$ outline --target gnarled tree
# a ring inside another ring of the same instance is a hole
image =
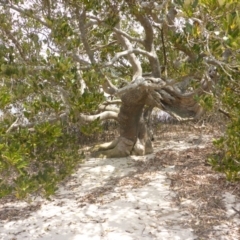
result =
[[[173,24],[177,17],[177,10],[174,6],[170,6],[165,13],[165,17],[159,18],[157,13],[164,13],[165,3],[160,4],[152,2],[124,1],[126,2],[114,2],[106,4],[100,4],[109,14],[107,18],[101,15],[96,16],[88,12],[84,9],[78,14],[81,24],[80,30],[84,47],[91,64],[97,64],[95,70],[100,72],[100,75],[103,79],[103,90],[110,95],[121,99],[121,105],[117,119],[120,126],[120,136],[112,142],[98,146],[94,149],[94,155],[112,157],[124,157],[131,154],[144,155],[152,152],[151,136],[147,122],[153,108],[157,107],[168,112],[180,120],[189,119],[196,119],[200,117],[204,111],[200,104],[196,101],[195,96],[199,96],[204,92],[209,92],[216,76],[214,72],[209,74],[209,66],[205,67],[199,75],[191,73],[179,80],[175,80],[170,79],[167,73],[168,61],[166,51],[166,42],[169,35],[179,33],[181,38],[181,28]],[[109,37],[118,44],[122,51],[115,53],[113,57],[107,56],[110,60],[102,64],[96,63],[93,52],[89,43],[86,39],[86,35],[92,31],[89,25],[96,25],[102,27],[106,27],[111,33]],[[117,88],[99,68],[106,67],[117,68],[121,68],[124,64],[132,68],[131,78],[125,87]],[[200,56],[195,53],[190,47],[180,43],[174,44],[173,48],[187,57],[187,61],[196,63],[196,59],[203,58],[204,55]],[[196,79],[200,82],[199,86],[191,92],[187,91],[190,81]],[[126,32],[131,26],[135,27],[139,30],[131,29],[132,35]],[[101,116],[115,116],[115,111]],[[143,64],[147,65],[148,72],[143,72]],[[161,41],[156,42],[156,37],[160,37]],[[128,25],[123,28],[122,26],[128,21]],[[162,56],[158,56],[160,51]]]
[[[20,2],[17,4],[1,2],[4,9],[12,13],[12,19],[8,21],[14,21],[14,14],[20,15],[23,22],[24,29],[21,33],[26,40],[19,39],[20,33],[16,26],[12,28],[12,33],[6,26],[1,29],[8,40],[15,47],[18,52],[19,61],[27,63],[28,71],[40,72],[46,75],[40,84],[49,84],[55,88],[55,93],[60,93],[61,100],[55,96],[54,101],[61,102],[63,113],[52,118],[46,117],[41,120],[52,122],[56,119],[67,117],[76,106],[66,83],[66,73],[74,69],[76,82],[75,87],[81,88],[81,92],[75,93],[75,97],[80,97],[84,101],[83,96],[94,93],[100,95],[100,84],[104,92],[122,101],[117,117],[115,111],[108,111],[92,116],[81,113],[81,108],[74,112],[74,119],[89,121],[97,119],[115,118],[120,124],[120,137],[111,143],[99,146],[98,154],[110,157],[120,157],[127,156],[133,153],[141,155],[152,152],[151,139],[146,121],[154,107],[163,109],[179,119],[195,119],[200,117],[204,111],[194,97],[210,90],[215,76],[208,73],[210,66],[201,51],[196,51],[191,45],[199,43],[190,43],[197,38],[189,34],[201,28],[205,30],[205,24],[197,15],[191,18],[178,16],[179,9],[167,1],[159,2],[130,1],[65,1],[57,2],[45,1],[41,4],[27,7]],[[193,72],[196,68],[191,69],[188,74],[181,76],[181,68],[176,70],[169,64],[173,57],[178,55],[179,59],[175,61],[175,65],[198,65],[201,60],[201,71]],[[203,31],[196,36],[207,43],[208,34]],[[54,89],[45,87],[41,94],[52,95]],[[32,55],[23,48],[27,41],[31,41],[27,48],[36,52]],[[189,83],[199,81],[198,86],[189,91]],[[21,125],[17,119],[7,132]],[[119,87],[122,78],[125,78],[123,87]],[[26,29],[27,24],[31,24],[33,29]],[[51,76],[51,69],[55,72],[55,76]],[[36,57],[37,64],[31,65]],[[28,126],[32,126],[36,123],[30,122]],[[192,28],[186,33],[186,27]],[[46,65],[39,66],[41,61]],[[113,84],[113,79],[118,86]],[[87,84],[85,90],[83,84]],[[96,82],[91,81],[95,78]],[[18,35],[14,36],[17,31]]]

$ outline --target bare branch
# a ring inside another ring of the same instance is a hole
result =
[[[232,119],[232,117],[230,113],[220,108],[217,110],[222,113],[230,119]]]
[[[148,79],[140,77],[141,78],[137,78],[135,81],[124,87],[119,89],[116,93],[115,95],[120,97],[121,96],[127,92],[135,89],[155,90],[159,90],[166,86],[166,82],[159,78],[160,79],[153,79],[155,78]]]
[[[68,54],[71,55],[75,61],[79,62],[81,64],[90,65],[91,63],[83,59],[78,55],[73,53]]]
[[[110,111],[106,111],[99,114],[93,115],[87,115],[81,114],[79,118],[81,120],[85,122],[91,122],[98,119],[101,120],[113,119],[118,120],[118,113],[116,112]]]
[[[104,45],[99,45],[93,49],[91,50],[94,51],[98,50],[104,48],[105,48],[112,45],[116,43],[118,41],[113,41],[109,43]]]
[[[154,58],[154,56],[150,53],[141,49],[128,49],[130,50],[126,50],[121,52],[116,53],[114,57],[113,56],[112,60],[107,63],[104,64],[104,66],[110,66],[114,64],[118,59],[124,56],[134,53],[141,54],[147,56],[149,58]]]
[[[151,23],[148,18],[146,14],[140,13],[137,11],[133,11],[133,13],[137,19],[141,24],[143,27],[145,31],[145,36],[144,43],[146,50],[150,52],[152,51],[154,35],[153,32],[153,28]],[[128,0],[127,1],[131,9],[133,4],[136,5],[136,1]]]
[[[20,124],[20,117],[18,117],[11,125],[7,130],[6,133],[8,133],[19,126]]]
[[[30,12],[30,11],[26,9],[22,9],[13,5],[14,4],[6,4],[6,1],[3,1],[1,0],[0,3],[3,5],[7,6],[12,9],[20,13],[21,14],[26,16],[37,21],[38,22],[47,27],[50,28],[50,25],[39,18],[34,14]]]
[[[7,130],[6,133],[9,133],[14,130],[20,127],[23,128],[31,128],[37,125],[48,122],[49,123],[53,123],[59,121],[64,121],[67,119],[68,115],[67,113],[62,113],[61,115],[53,117],[50,117],[47,119],[39,121],[27,123],[24,123],[22,117],[18,117],[11,125]],[[90,122],[98,119],[100,120],[104,120],[111,119],[118,120],[118,112],[112,111],[106,111],[99,114],[93,115],[89,115],[79,114],[81,115],[77,118],[80,120],[86,122]]]
[[[164,65],[165,78],[166,76],[167,78],[167,58],[165,44],[164,37],[164,33],[162,29],[160,29],[161,34],[161,38],[163,50]]]
[[[136,54],[132,54],[134,53],[128,55],[128,58],[133,68],[133,80],[140,76],[142,76],[142,69],[140,61],[139,61],[135,55]],[[116,35],[118,40],[124,48],[130,51],[130,50],[134,50],[133,49],[132,45],[128,39],[118,32],[116,32]],[[120,27],[120,24],[117,26]],[[119,54],[121,54],[120,52]]]
[[[192,51],[187,47],[178,43],[174,43],[174,47],[178,50],[179,50],[186,54],[190,59],[190,61],[194,61],[197,57],[194,53],[193,51]]]
[[[109,111],[119,113],[119,110],[121,110],[117,107],[106,105],[100,105],[98,108],[98,110],[105,111]]]
[[[95,64],[94,55],[94,54],[89,45],[88,42],[86,34],[85,22],[86,20],[86,12],[84,9],[80,15],[80,10],[78,6],[76,4],[76,11],[75,11],[78,18],[78,26],[79,28],[82,41],[87,54],[92,64]]]
[[[103,84],[102,85],[104,92],[111,95],[114,95],[118,89],[117,87],[113,85],[111,81],[106,77],[108,76],[105,76],[105,80]]]
[[[145,31],[145,35],[144,44],[146,51],[150,53],[150,54],[148,57],[150,64],[150,65],[152,69],[152,73],[154,77],[161,77],[161,70],[157,54],[156,53],[153,40],[154,38],[154,36],[153,27],[149,19],[146,14],[140,13],[139,12],[134,10],[133,13],[137,19],[143,27]],[[135,0],[129,0],[125,1],[127,2],[130,8],[135,8],[132,6],[135,6],[137,4]]]
[[[140,38],[135,38],[131,36],[117,27],[115,27],[112,29],[115,33],[120,34],[129,40],[135,42],[142,44],[144,44],[143,40],[139,39]],[[91,20],[90,20],[88,24],[86,24],[86,28],[95,24],[99,24],[106,25],[106,23],[98,17],[92,15],[86,14]]]
[[[116,32],[118,34],[122,35],[124,37],[133,42],[138,42],[136,43],[144,44],[143,40],[139,39],[140,38],[135,38],[131,36],[125,32],[115,27],[113,28],[114,32]]]
[[[163,39],[164,32],[167,36],[168,31],[176,31],[176,27],[174,25],[174,20],[177,14],[177,12],[174,7],[171,7],[168,12],[167,15],[167,20],[161,20],[156,13],[152,12],[151,11],[151,15],[152,17],[154,22],[154,26],[158,28],[161,32],[162,38]],[[187,47],[178,43],[174,43],[174,47],[180,51],[184,52],[190,59],[192,61],[194,61],[196,59],[196,55]],[[164,41],[162,39],[163,48],[163,52],[164,50]],[[162,4],[166,4],[167,0],[165,3]],[[165,53],[164,56],[165,58]]]
[[[119,99],[115,99],[117,100],[113,100],[109,101],[109,100],[102,103],[104,105],[118,104],[121,104],[123,102]]]
[[[25,56],[24,54],[19,43],[10,31],[6,28],[3,29],[3,30],[9,39],[13,42],[17,49],[20,55],[25,62],[26,60]]]
[[[37,125],[48,122],[49,123],[53,123],[59,121],[64,121],[67,117],[67,113],[62,113],[61,115],[53,117],[51,117],[47,119],[40,121],[27,123],[23,123],[23,121],[21,117],[18,117],[12,125],[7,129],[6,133],[9,133],[14,130],[20,127],[25,128],[31,128]]]
[[[94,53],[92,49],[90,47],[87,39],[86,32],[85,22],[86,20],[86,12],[84,9],[80,15],[80,10],[78,6],[76,4],[76,14],[79,20],[79,28],[84,47],[89,58],[91,62],[91,64],[96,64],[96,62],[94,58]],[[103,84],[102,83],[103,90],[107,93],[111,95],[115,94],[115,93],[117,89],[111,82],[102,72],[100,68],[98,68],[100,75],[105,78],[105,80]]]
[[[64,121],[67,119],[68,115],[68,113],[66,112],[64,113],[63,113],[58,116],[49,117],[48,119],[41,120],[34,122],[32,122],[24,123],[23,119],[21,116],[16,119],[7,130],[6,133],[9,133],[14,130],[20,127],[23,128],[31,128],[37,125],[39,125],[43,123],[53,123],[59,121]],[[118,110],[117,112],[115,108],[113,111],[106,111],[99,114],[93,115],[88,115],[80,114],[78,118],[81,121],[87,122],[91,122],[98,119],[101,120],[113,119],[117,121],[118,121]]]

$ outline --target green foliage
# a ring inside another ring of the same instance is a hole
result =
[[[228,126],[225,136],[218,139],[214,141],[214,146],[215,144],[216,148],[220,149],[220,154],[216,154],[209,158],[209,162],[213,167],[216,170],[225,173],[226,177],[228,181],[233,181],[240,180],[240,119],[231,122]]]
[[[82,161],[82,157],[78,153],[77,136],[68,134],[63,124],[57,124],[53,125],[48,123],[43,123],[30,130],[26,129],[20,129],[12,133],[4,134],[1,135],[0,144],[0,174],[1,178],[0,187],[0,198],[8,194],[13,194],[18,198],[24,198],[32,194],[40,194],[48,197],[54,193],[57,188],[57,183],[62,180],[74,170],[79,162]]]
[[[207,95],[202,95],[198,97],[196,95],[196,98],[195,98],[199,103],[205,110],[210,111],[214,108],[216,99],[212,94],[205,94]]]
[[[209,161],[213,168],[224,173],[225,173],[227,180],[232,181],[240,180],[240,108],[240,92],[239,69],[240,71],[239,62],[240,62],[239,53],[234,51],[239,51],[240,47],[240,40],[239,36],[240,28],[240,22],[239,11],[240,5],[238,1],[230,1],[212,1],[217,3],[219,8],[226,10],[226,15],[221,15],[223,16],[217,20],[222,22],[223,29],[226,39],[224,43],[225,47],[222,51],[218,51],[219,47],[215,44],[213,49],[214,49],[216,53],[221,52],[222,56],[227,47],[229,54],[228,58],[224,59],[227,62],[225,66],[219,71],[221,75],[217,92],[218,102],[221,102],[223,109],[225,109],[230,117],[225,134],[220,138],[214,141],[214,144],[219,153],[211,157]]]
[[[81,132],[87,136],[92,134],[95,133],[93,134],[100,133],[102,130],[102,125],[101,127],[100,122],[98,118],[97,120],[93,121],[88,124],[85,124],[81,126]]]
[[[0,16],[2,24],[0,24],[1,35],[0,40],[0,75],[1,79],[0,88],[0,109],[3,116],[0,116],[0,198],[9,195],[14,195],[18,198],[24,198],[34,195],[40,195],[48,197],[56,191],[59,182],[74,171],[79,163],[83,160],[83,154],[79,154],[80,147],[77,134],[69,130],[78,123],[79,113],[88,113],[94,111],[99,104],[104,100],[103,95],[99,90],[101,79],[95,71],[84,70],[80,72],[71,54],[66,54],[69,50],[73,53],[81,44],[79,37],[79,32],[75,32],[71,19],[59,12],[50,19],[45,16],[40,19],[46,19],[46,26],[36,19],[41,14],[35,4],[30,10],[21,13],[22,22],[16,21],[12,15],[4,13],[4,9],[0,9]],[[86,135],[101,130],[98,120],[89,125],[76,126]],[[80,80],[83,76],[88,88],[82,93]],[[11,125],[20,118],[19,126],[11,130]],[[10,111],[13,106],[19,110],[16,116]],[[60,117],[63,113],[68,113],[67,120]],[[23,125],[31,122],[31,126]],[[21,1],[15,1],[16,5]]]
[[[214,143],[216,147],[220,151],[220,155],[214,156],[210,159],[210,162],[215,169],[225,173],[228,180],[233,181],[240,180],[240,93],[240,84],[239,80],[235,81],[228,80],[230,81],[223,83],[224,85],[222,98],[224,105],[231,117],[231,119],[227,127],[225,135],[219,139],[217,139]]]
[[[209,158],[209,162],[213,168],[226,174],[226,178],[230,181],[240,180],[240,88],[239,74],[240,68],[240,56],[239,52],[240,46],[240,14],[239,16],[240,5],[239,1],[235,0],[180,0],[176,2],[182,11],[182,16],[188,17],[194,17],[197,11],[202,12],[204,16],[205,20],[200,17],[201,21],[196,21],[192,23],[187,22],[182,30],[177,34],[173,33],[168,36],[171,42],[175,44],[176,48],[184,51],[193,53],[199,56],[204,56],[211,59],[212,58],[218,61],[215,65],[217,67],[218,81],[214,87],[213,91],[199,96],[194,97],[208,112],[221,107],[230,117],[225,134],[220,138],[214,141],[214,144],[218,153]],[[195,61],[185,62],[184,61],[179,64],[177,69],[169,67],[171,74],[176,74],[187,75],[194,72],[196,77],[205,67],[205,63],[201,58],[195,58]],[[173,62],[180,55],[168,50],[169,56]],[[197,81],[193,81],[192,85],[193,89],[199,86]],[[206,44],[202,44],[199,42],[205,42]]]
[[[11,103],[11,96],[8,92],[6,87],[0,87],[0,109],[6,108],[4,107]]]

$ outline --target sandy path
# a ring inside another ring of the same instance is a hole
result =
[[[90,239],[95,240],[115,240],[119,239],[124,240],[140,240],[144,239],[173,240],[192,240],[197,239],[191,228],[184,226],[190,219],[190,213],[187,211],[172,205],[172,199],[176,194],[169,189],[170,181],[165,173],[175,171],[174,166],[162,167],[155,171],[151,171],[151,166],[147,166],[147,160],[154,157],[154,154],[143,157],[132,157],[117,159],[103,159],[89,158],[79,168],[60,188],[51,201],[36,199],[31,208],[24,202],[16,202],[8,203],[0,207],[11,213],[12,210],[19,214],[13,219],[0,220],[0,239],[8,240],[37,239],[44,239],[85,240]],[[161,149],[183,149],[194,146],[191,141],[186,142],[180,141],[169,141],[165,143],[162,141]],[[198,142],[198,147],[205,145],[203,140],[202,145]],[[141,168],[137,167],[141,161]]]

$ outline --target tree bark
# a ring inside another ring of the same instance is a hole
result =
[[[140,89],[131,89],[121,96],[122,104],[118,115],[118,119],[120,127],[120,136],[112,142],[105,144],[99,145],[93,148],[92,156],[97,157],[107,157],[111,158],[120,157],[126,157],[132,154],[137,155],[143,155],[151,153],[153,150],[150,137],[143,116],[143,110],[146,102],[147,96],[147,90],[139,88]]]
[[[128,86],[118,90],[122,103],[118,116],[118,120],[120,127],[120,136],[112,142],[96,146],[93,150],[93,156],[98,157],[108,157],[112,158],[119,157],[126,157],[132,154],[137,155],[145,155],[153,152],[152,144],[151,141],[152,137],[150,130],[151,125],[147,121],[153,107],[158,107],[166,111],[179,120],[190,120],[197,119],[204,113],[203,109],[195,99],[195,94],[200,95],[212,88],[211,87],[212,83],[209,79],[202,81],[201,87],[194,91],[189,93],[180,92],[173,84],[167,85],[161,84],[161,80],[153,79],[151,84],[151,79],[138,78]]]

